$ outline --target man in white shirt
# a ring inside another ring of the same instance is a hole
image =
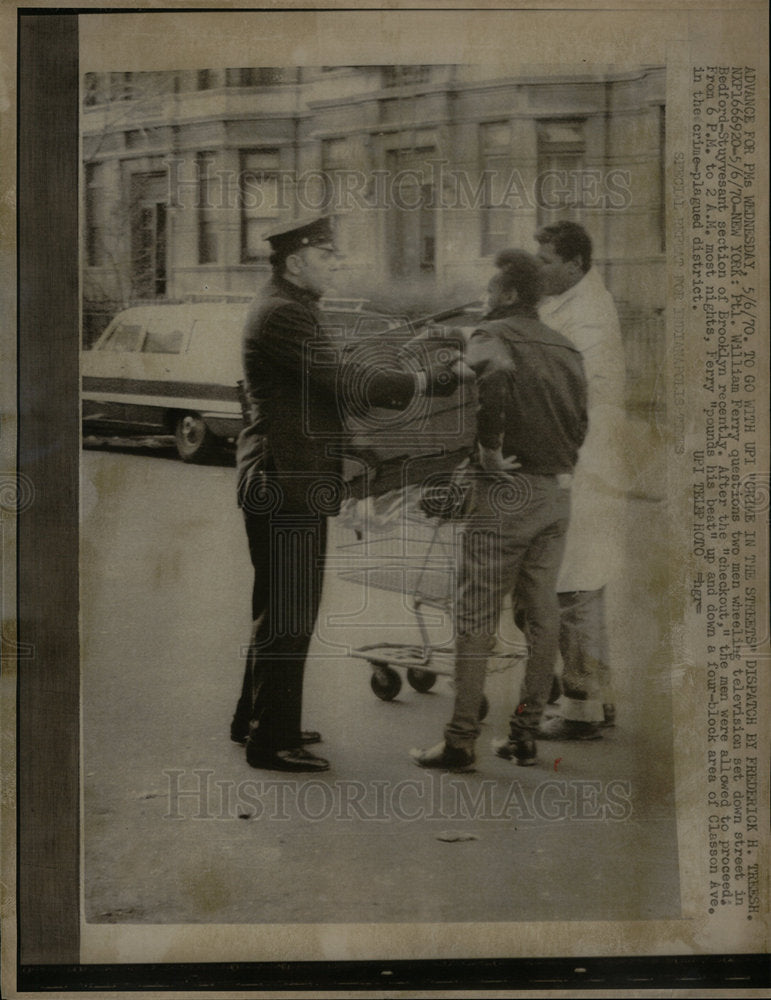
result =
[[[597,270],[592,267],[592,242],[582,225],[564,221],[542,228],[536,235],[544,298],[539,307],[540,320],[563,335],[581,351],[587,379],[589,427],[577,464],[573,488],[573,505],[565,552],[557,586],[561,608],[560,652],[563,661],[562,690],[558,717],[545,722],[538,735],[554,739],[595,739],[601,737],[601,727],[615,722],[615,703],[612,689],[605,610],[605,589],[620,568],[624,526],[623,445],[625,360],[616,307]]]

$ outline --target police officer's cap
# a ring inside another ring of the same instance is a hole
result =
[[[334,233],[334,216],[324,215],[302,220],[295,220],[267,234],[264,239],[269,242],[274,253],[284,256],[294,253],[305,247],[317,247],[336,252]]]

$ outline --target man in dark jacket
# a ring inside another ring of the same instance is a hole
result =
[[[248,423],[238,441],[238,496],[243,509],[255,575],[252,634],[241,693],[231,727],[231,739],[245,743],[250,766],[288,771],[323,771],[329,763],[305,749],[322,738],[317,732],[301,730],[303,671],[321,597],[328,516],[337,514],[344,491],[341,459],[346,438],[344,415],[353,405],[405,409],[417,393],[442,395],[454,392],[458,377],[452,358],[428,363],[426,370],[370,369],[358,362],[354,351],[347,362],[339,344],[325,334],[317,302],[330,288],[337,260],[332,218],[322,216],[306,222],[295,222],[269,235],[273,279],[249,312],[244,336],[243,355]]]
[[[445,729],[444,741],[430,749],[411,752],[419,766],[464,771],[473,769],[487,659],[493,649],[503,598],[513,592],[530,650],[518,703],[510,718],[509,737],[493,743],[496,754],[525,766],[536,762],[535,737],[550,688],[557,652],[560,616],[556,585],[570,512],[570,480],[587,429],[586,382],[580,353],[567,339],[539,322],[536,310],[540,288],[538,262],[525,252],[510,252],[505,267],[488,284],[490,312],[470,339],[466,360],[477,374],[479,395],[477,472],[474,477],[474,506],[462,530],[455,611],[456,645],[454,715]]]

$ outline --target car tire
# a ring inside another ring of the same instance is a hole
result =
[[[184,462],[193,463],[202,463],[211,458],[215,451],[217,442],[215,437],[209,429],[200,414],[190,411],[179,413],[175,419],[174,428],[175,443],[179,456]]]

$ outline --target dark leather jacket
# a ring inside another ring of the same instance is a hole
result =
[[[588,427],[587,408],[587,386],[581,354],[565,337],[540,322],[534,308],[515,304],[490,313],[472,335],[469,345],[469,356],[478,375],[479,408],[477,418],[478,440],[487,448],[502,447],[503,456],[516,455],[524,473],[551,475],[572,472]]]

